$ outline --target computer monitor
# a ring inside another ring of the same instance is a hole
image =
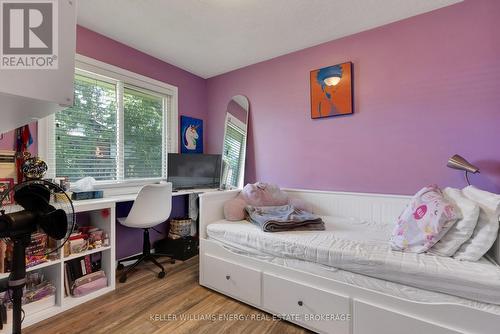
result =
[[[211,188],[218,188],[220,185],[221,163],[221,155],[211,154],[188,154],[168,153],[167,180],[172,183],[174,189]]]

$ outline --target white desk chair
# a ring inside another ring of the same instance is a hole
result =
[[[118,261],[118,271],[124,268],[122,262],[138,260],[125,270],[121,275],[119,280],[122,284],[126,281],[128,273],[140,263],[144,261],[150,261],[160,268],[162,272],[158,273],[158,278],[165,278],[165,272],[164,267],[155,259],[161,256],[166,256],[172,258],[171,262],[176,263],[170,254],[165,254],[151,253],[150,249],[151,247],[149,236],[149,229],[168,220],[171,212],[172,202],[172,183],[163,183],[159,184],[153,184],[144,186],[140,191],[127,217],[116,219],[124,226],[135,228],[141,228],[144,230],[143,237],[143,250],[142,254],[134,256]]]

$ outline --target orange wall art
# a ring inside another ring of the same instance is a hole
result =
[[[352,65],[351,61],[344,63],[315,70],[310,72],[311,106],[311,119],[352,114],[353,112]]]

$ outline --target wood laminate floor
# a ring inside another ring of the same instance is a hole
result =
[[[158,279],[156,275],[157,269],[151,264],[142,265],[130,275],[126,283],[117,283],[117,290],[27,328],[22,332],[31,334],[82,333],[156,333],[188,333],[192,334],[203,333],[253,333],[257,334],[270,333],[312,333],[304,329],[287,322],[273,318],[271,315],[206,288],[198,285],[198,256],[183,262],[179,261],[173,265],[166,260],[162,261],[167,271],[166,279]]]

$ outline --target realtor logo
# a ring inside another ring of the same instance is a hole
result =
[[[58,65],[58,50],[57,35],[58,31],[57,20],[57,0],[46,0],[16,1],[0,0],[0,15],[1,23],[0,27],[1,31],[0,36],[1,40],[0,45],[0,69],[57,69]]]

